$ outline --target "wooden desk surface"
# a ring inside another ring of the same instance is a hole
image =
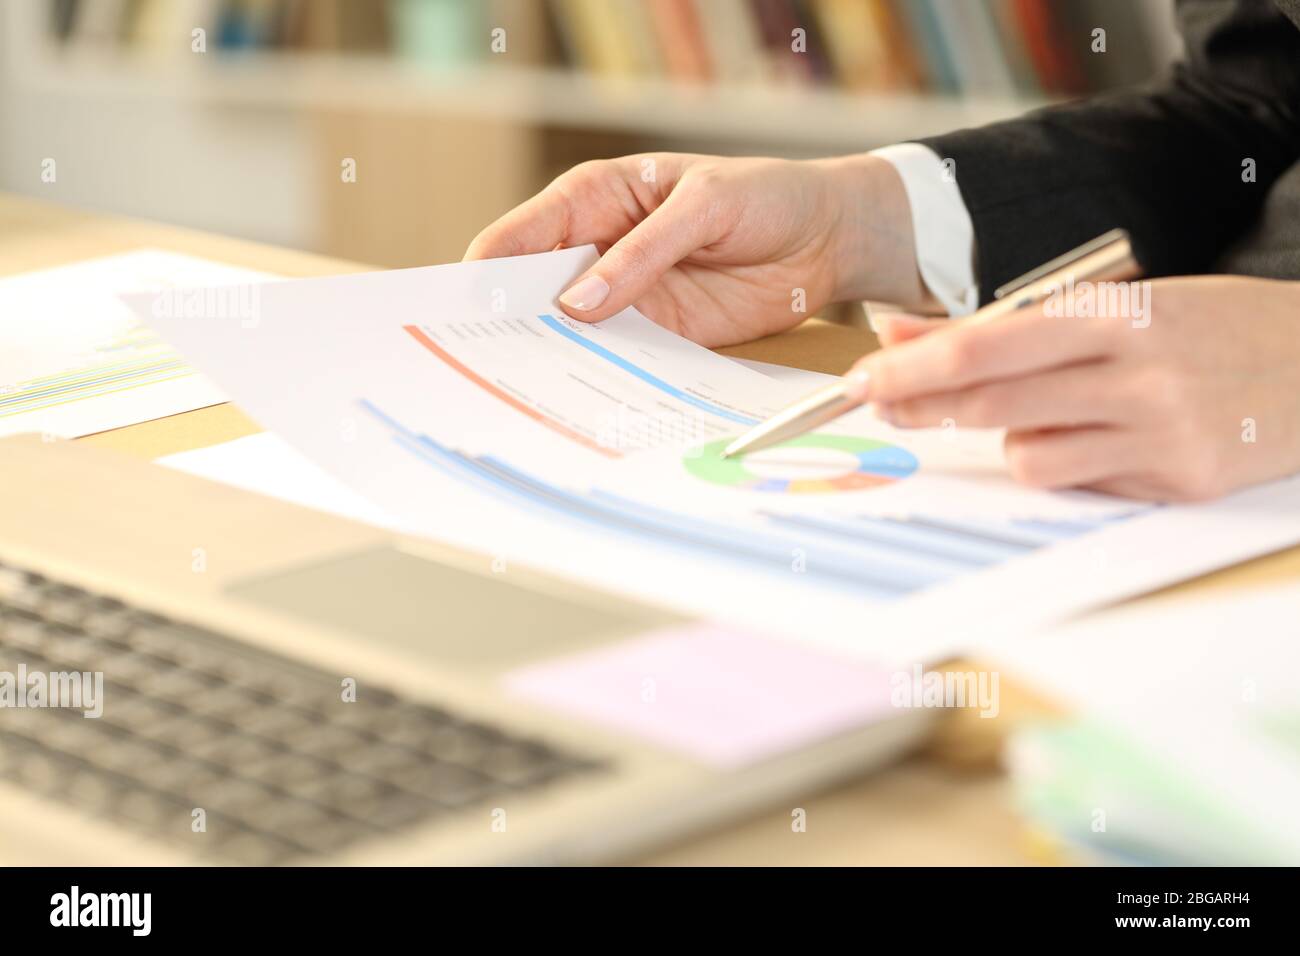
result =
[[[1042,706],[1025,694],[1009,708],[1004,688],[1003,720],[973,722],[954,712],[927,753],[791,804],[807,811],[807,832],[791,833],[789,808],[782,808],[691,839],[644,858],[645,864],[816,864],[966,864],[1011,865],[1046,861],[1043,852],[1024,832],[1014,813],[1009,786],[990,761],[997,742],[984,725],[995,723],[1005,728],[1016,716]],[[360,264],[147,222],[113,218],[0,195],[0,276],[147,247],[162,248],[296,278],[367,270]],[[228,403],[82,438],[147,458],[209,445],[256,432],[259,427]],[[786,334],[723,350],[727,354],[838,374],[876,342],[869,332],[813,320]],[[1174,600],[1190,591],[1221,587],[1247,587],[1300,575],[1299,547],[1189,582],[1142,600]]]

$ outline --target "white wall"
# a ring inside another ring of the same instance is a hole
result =
[[[138,84],[94,82],[113,71],[67,70],[35,51],[45,4],[31,0],[0,3],[0,159],[0,189],[93,209],[153,219],[292,246],[310,247],[317,232],[312,187],[310,138],[302,118],[285,111],[225,108],[171,95],[164,89],[139,89]],[[47,156],[56,159],[57,182],[41,182],[41,163]]]

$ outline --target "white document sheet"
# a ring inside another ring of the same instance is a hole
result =
[[[258,322],[155,316],[148,296],[129,298],[138,313],[267,427],[392,517],[403,529],[476,549],[497,567],[516,561],[647,600],[870,654],[893,653],[906,660],[949,653],[984,631],[1022,627],[1300,540],[1300,482],[1204,509],[1156,509],[1098,495],[1033,491],[1017,486],[1004,472],[998,433],[956,430],[896,431],[861,411],[803,441],[728,463],[717,452],[732,436],[806,391],[801,381],[770,378],[674,336],[630,309],[596,326],[568,320],[553,306],[556,294],[595,259],[588,247],[511,259],[266,285],[262,288]],[[1229,541],[1187,539],[1198,523]]]
[[[226,400],[214,385],[192,370],[121,302],[119,294],[189,287],[246,285],[266,281],[270,276],[169,252],[143,250],[0,279],[0,435],[35,431],[67,439],[211,405]]]
[[[205,478],[327,513],[400,532],[400,523],[272,433],[262,432],[215,445],[161,457],[156,463],[199,477]]]

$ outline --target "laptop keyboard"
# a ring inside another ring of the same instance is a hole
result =
[[[87,720],[80,709],[0,707],[0,778],[220,863],[271,864],[327,853],[444,817],[490,831],[493,807],[508,806],[507,799],[603,767],[602,763],[362,684],[353,702],[345,702],[342,678],[232,639],[0,563],[0,672],[103,672],[103,716]]]

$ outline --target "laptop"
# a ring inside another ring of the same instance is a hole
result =
[[[751,759],[722,762],[607,719],[517,693],[508,679],[699,624],[669,610],[640,605],[519,567],[495,574],[488,558],[396,534],[179,473],[104,449],[17,435],[0,446],[0,797],[0,865],[536,864],[617,861],[664,841],[798,795],[895,758],[926,733],[925,711],[899,710],[835,728]]]

